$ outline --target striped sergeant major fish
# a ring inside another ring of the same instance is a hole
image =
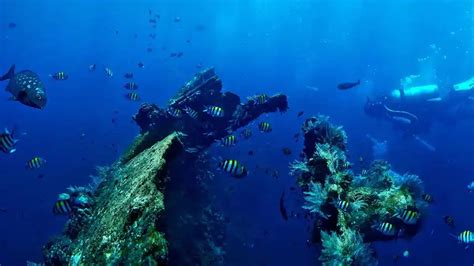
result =
[[[259,123],[258,127],[261,132],[263,132],[267,133],[272,131],[272,127],[270,123],[266,122],[263,122]]]
[[[223,146],[228,147],[236,145],[237,141],[237,139],[235,135],[229,135],[217,141]]]
[[[180,109],[171,107],[169,109],[168,107],[167,113],[173,117],[177,118],[181,118],[183,116],[183,112]]]
[[[26,162],[26,168],[28,169],[38,169],[46,163],[46,160],[40,157],[35,157]]]
[[[110,78],[113,77],[113,73],[111,69],[107,67],[106,68],[105,66],[104,71],[106,75],[106,76]]]
[[[350,203],[348,201],[340,200],[340,199],[334,202],[335,207],[343,211],[348,211],[350,207]]]
[[[462,232],[458,235],[459,236],[453,235],[451,233],[451,237],[452,236],[458,240],[460,242],[464,244],[470,244],[474,242],[474,234],[472,231],[466,230]]]
[[[258,104],[265,104],[268,100],[269,99],[268,95],[264,94],[257,94],[259,95],[255,95],[247,98],[249,101],[253,101],[257,103]]]
[[[434,200],[432,196],[430,194],[424,193],[422,196],[422,198],[425,202],[430,203],[432,203]]]
[[[253,134],[251,129],[247,128],[243,130],[240,135],[244,138],[247,139],[248,139],[253,136],[251,135]]]
[[[128,100],[133,101],[140,101],[141,98],[140,97],[138,93],[134,92],[131,92],[125,95],[125,96]]]
[[[131,81],[133,82],[128,82],[124,84],[124,88],[128,90],[136,90],[138,89],[138,85],[135,82]]]
[[[231,176],[239,178],[244,177],[247,175],[247,171],[245,167],[240,164],[237,160],[231,160],[223,160],[219,165],[220,168],[231,175]]]
[[[208,114],[213,117],[224,117],[224,112],[223,108],[222,108],[218,106],[206,106],[203,111],[204,112]]]
[[[40,109],[44,109],[47,102],[47,98],[44,85],[37,74],[29,70],[25,70],[15,73],[15,65],[12,65],[9,70],[6,74],[0,77],[0,81],[9,80],[9,81],[5,90],[12,94],[11,100],[18,101],[23,104],[35,108]]]
[[[69,214],[73,209],[71,203],[71,196],[67,193],[63,193],[59,194],[58,198],[55,203],[53,207],[53,213],[56,214]]]
[[[56,80],[67,80],[69,76],[63,71],[58,71],[60,72],[57,72],[49,76]]]
[[[7,130],[9,129],[5,129],[4,133],[0,134],[0,150],[5,153],[7,154],[11,154],[15,152],[16,150],[16,148],[15,147],[18,141],[16,138],[15,140],[13,136],[13,132],[11,133]]]
[[[386,236],[396,236],[397,234],[397,230],[394,225],[388,222],[384,222],[378,224],[373,227],[374,228],[379,232]]]
[[[58,199],[55,203],[53,209],[53,213],[57,215],[62,215],[71,213],[73,209],[72,208],[69,199]]]
[[[185,107],[183,108],[185,109],[183,109],[186,114],[193,119],[197,120],[199,116],[198,112],[191,108],[187,106]]]
[[[404,224],[412,225],[416,224],[418,222],[420,215],[420,214],[418,211],[406,209],[397,214],[396,217],[402,220]]]

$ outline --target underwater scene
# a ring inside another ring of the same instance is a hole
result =
[[[0,0],[0,265],[160,265],[183,266],[392,265],[474,265],[474,69],[474,1],[468,0],[43,0]]]

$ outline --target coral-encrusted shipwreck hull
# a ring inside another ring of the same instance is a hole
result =
[[[287,96],[280,94],[270,97],[265,102],[256,102],[255,98],[251,98],[245,103],[241,103],[240,97],[230,92],[222,93],[222,84],[212,68],[198,73],[191,81],[187,82],[172,100],[167,108],[160,108],[153,104],[143,104],[134,118],[142,131],[119,161],[109,168],[103,168],[99,175],[103,178],[97,189],[75,188],[61,195],[81,205],[75,205],[62,235],[51,240],[42,248],[46,265],[222,265],[224,254],[224,240],[225,236],[224,219],[214,208],[207,187],[213,174],[208,169],[215,169],[215,165],[210,165],[205,150],[217,140],[246,125],[265,113],[288,110]],[[210,117],[202,112],[206,105],[216,105],[225,109],[225,116],[221,118]],[[185,114],[181,117],[172,116],[171,109],[183,109],[192,108],[198,112],[198,117],[193,118]]]
[[[167,166],[172,156],[182,148],[176,134],[172,134],[154,145],[126,163],[110,170],[95,194],[96,204],[91,210],[90,221],[83,226],[77,236],[73,237],[66,232],[63,236],[47,244],[44,249],[47,264],[65,265],[75,262],[85,265],[117,265],[121,263],[129,265],[139,261],[161,264],[165,264],[167,259],[167,242],[156,226],[164,209],[164,196],[161,191],[161,187],[167,176]]]
[[[298,176],[298,182],[305,194],[306,203],[304,207],[318,217],[315,223],[313,233],[313,242],[322,244],[323,248],[320,259],[324,265],[371,265],[377,263],[367,243],[384,240],[392,240],[398,238],[411,238],[419,231],[423,217],[426,213],[426,204],[422,199],[423,189],[421,180],[415,175],[400,175],[391,170],[387,162],[375,161],[368,170],[363,170],[360,175],[355,175],[352,171],[346,156],[346,149],[347,137],[342,127],[336,127],[329,123],[327,117],[320,116],[307,119],[302,128],[305,138],[305,146],[303,151],[304,161],[296,161],[291,165],[292,173]],[[420,214],[419,219],[413,224],[408,224],[401,219],[398,214],[404,210],[411,210]],[[376,227],[385,222],[393,225],[394,232],[383,233]],[[349,204],[346,209],[337,208],[336,201],[343,201]]]

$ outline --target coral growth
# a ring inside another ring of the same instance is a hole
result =
[[[305,135],[304,162],[294,162],[290,167],[292,174],[298,174],[298,182],[305,195],[305,203],[302,207],[327,219],[314,225],[313,240],[317,242],[321,242],[324,248],[321,258],[323,265],[372,265],[374,263],[369,247],[362,242],[371,242],[379,240],[389,240],[399,237],[409,238],[415,235],[420,229],[421,219],[410,223],[403,221],[399,215],[402,211],[409,210],[419,213],[424,213],[425,209],[421,202],[423,188],[421,180],[415,175],[400,175],[393,171],[388,163],[383,161],[374,161],[369,169],[363,171],[360,175],[356,175],[350,170],[351,165],[346,158],[346,146],[347,138],[342,128],[330,124],[327,117],[320,116],[307,119],[303,126],[303,131]],[[405,233],[401,236],[384,234],[376,229],[377,223],[388,222],[394,226],[396,231]]]
[[[322,265],[329,266],[349,265],[358,266],[364,266],[377,265],[377,263],[372,256],[372,252],[367,244],[364,244],[361,234],[354,230],[350,229],[345,229],[340,235],[335,232],[328,233],[326,232],[322,232],[322,241],[323,249],[321,253],[320,260],[322,261]]]
[[[321,206],[326,202],[327,198],[327,193],[322,187],[319,183],[311,182],[310,189],[309,191],[305,192],[304,191],[305,196],[304,198],[306,202],[303,208],[306,209],[312,213],[316,213],[320,215],[321,217],[326,218],[327,218],[326,214],[324,214],[321,210]]]

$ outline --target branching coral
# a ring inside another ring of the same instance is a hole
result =
[[[295,160],[289,165],[290,171],[290,175],[294,176],[298,176],[302,174],[303,173],[309,173],[310,171],[310,170],[306,162]]]
[[[311,182],[310,185],[310,189],[308,192],[304,192],[305,196],[304,198],[306,201],[305,205],[302,207],[307,210],[308,210],[312,213],[318,213],[321,217],[326,218],[328,217],[321,211],[321,206],[326,202],[327,198],[327,193],[322,187],[319,183]]]
[[[363,243],[363,239],[360,233],[354,230],[347,228],[346,227],[340,235],[334,232],[329,233],[323,232],[321,233],[323,249],[320,258],[319,258],[323,265],[331,266],[348,265],[377,265],[377,264],[372,255],[369,245]]]
[[[338,172],[341,168],[346,167],[345,163],[346,161],[345,154],[339,149],[326,143],[327,144],[316,144],[315,158],[319,158],[325,160],[327,164],[327,166],[331,174],[334,174]]]

